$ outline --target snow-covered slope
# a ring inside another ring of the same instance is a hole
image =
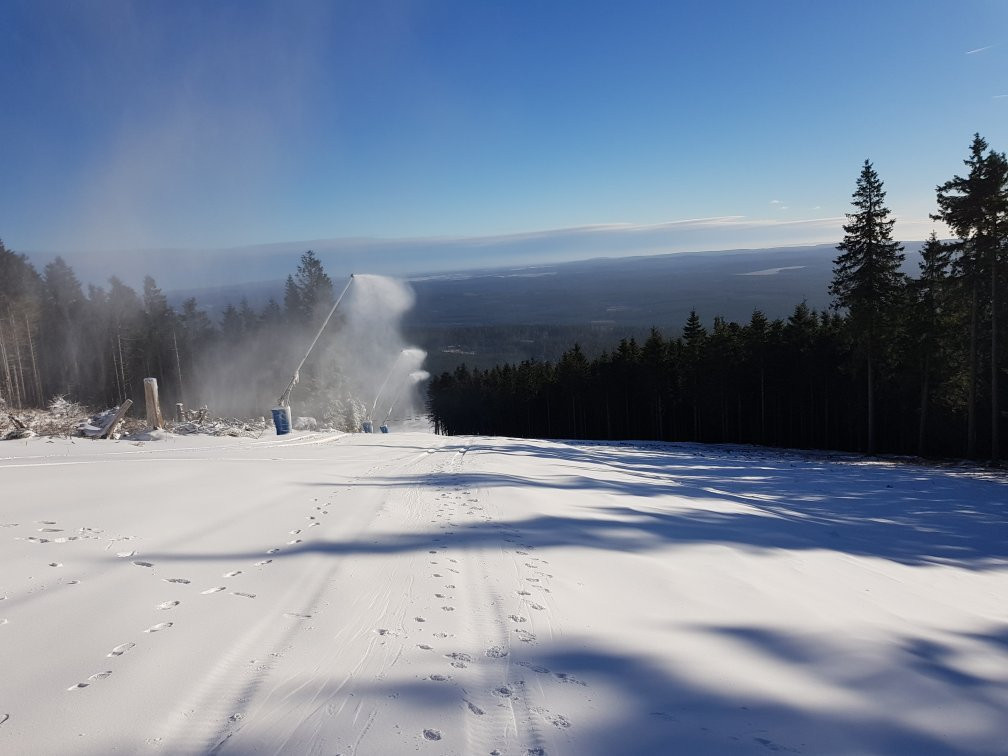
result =
[[[255,440],[174,438],[148,443],[33,440],[0,444],[0,753],[28,753],[609,754],[658,753],[999,753],[1008,747],[1008,485],[962,472],[725,448],[557,443],[494,438],[459,439],[404,432],[370,436],[296,435]]]

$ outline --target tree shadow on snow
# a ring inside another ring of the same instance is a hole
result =
[[[386,536],[378,540],[319,540],[283,548],[274,558],[310,553],[342,555],[398,553],[450,545],[459,549],[500,545],[509,534],[528,548],[579,547],[633,551],[706,543],[734,545],[753,549],[826,550],[889,560],[907,565],[942,564],[977,570],[1002,568],[1008,560],[1008,487],[1001,481],[978,479],[921,466],[866,463],[860,457],[827,459],[755,450],[698,447],[571,447],[559,451],[555,446],[474,444],[446,450],[478,454],[483,451],[536,458],[514,467],[535,471],[535,476],[509,473],[456,471],[366,478],[361,481],[317,481],[305,485],[352,490],[356,488],[488,490],[504,488],[611,493],[597,504],[587,503],[573,515],[569,504],[562,513],[464,524]],[[190,554],[173,558],[231,559],[256,554]],[[151,554],[151,558],[172,559],[172,554]]]
[[[386,709],[373,726],[392,726],[405,713],[442,735],[441,750],[467,753],[466,729],[482,733],[481,743],[504,752],[604,754],[715,753],[914,754],[922,756],[997,752],[1006,736],[1000,712],[1005,693],[1003,685],[962,675],[947,663],[954,655],[951,647],[935,642],[921,663],[916,662],[915,640],[889,647],[887,656],[858,661],[841,643],[764,629],[740,627],[693,628],[720,637],[765,661],[752,669],[780,668],[789,679],[803,679],[800,692],[792,683],[761,678],[737,684],[719,674],[705,676],[702,683],[694,675],[643,655],[610,650],[596,643],[575,649],[559,646],[513,643],[507,659],[487,659],[482,648],[460,648],[445,640],[433,653],[466,652],[474,665],[491,665],[484,688],[471,684],[465,674],[445,663],[444,671],[455,679],[388,679],[379,684],[354,685],[353,692],[362,706],[369,699]],[[299,687],[315,706],[329,696],[343,698],[348,693],[342,683],[320,691],[317,681]],[[502,709],[510,725],[495,730],[487,726]],[[241,737],[224,753],[241,753]],[[422,732],[400,734],[422,743]],[[920,713],[934,711],[936,722]]]

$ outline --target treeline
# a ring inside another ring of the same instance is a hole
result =
[[[817,312],[800,303],[788,319],[769,321],[758,309],[746,325],[715,318],[708,330],[694,311],[678,336],[668,336],[655,329],[643,343],[625,338],[616,348],[590,361],[577,343],[555,363],[532,361],[480,369],[458,368],[431,380],[428,411],[438,433],[555,438],[642,439],[753,443],[790,447],[1001,458],[1000,433],[1005,423],[1005,347],[1000,332],[1006,313],[1005,292],[1008,251],[1008,161],[976,134],[965,162],[968,171],[938,186],[935,219],[944,222],[957,235],[954,241],[940,241],[933,232],[922,248],[918,276],[907,278],[901,271],[903,247],[891,237],[895,221],[889,216],[883,184],[867,160],[858,178],[830,289],[835,304],[831,312]]]
[[[157,377],[165,408],[178,401],[195,406],[206,403],[217,414],[263,414],[275,402],[308,339],[304,335],[317,329],[318,313],[332,306],[332,282],[311,250],[302,255],[296,271],[287,278],[283,304],[272,299],[258,312],[244,302],[226,307],[219,322],[214,322],[192,297],[173,309],[153,278],[145,277],[140,293],[113,276],[106,286],[83,286],[71,267],[58,257],[38,272],[25,256],[9,250],[0,241],[0,398],[11,408],[44,406],[57,394],[99,409],[116,405],[128,398],[143,406],[143,377]],[[309,363],[298,389],[300,413],[322,416],[342,410],[330,369],[322,382]]]

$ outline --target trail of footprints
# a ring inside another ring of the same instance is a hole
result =
[[[430,577],[437,581],[452,580],[446,572],[461,574],[449,546],[458,529],[463,528],[458,521],[464,517],[478,522],[492,523],[493,518],[486,513],[471,489],[461,485],[439,487],[432,524],[440,526],[440,536],[433,536],[427,559]],[[546,606],[533,599],[533,591],[543,594],[549,594],[548,581],[554,576],[545,571],[549,561],[533,555],[534,546],[525,542],[524,533],[512,526],[497,523],[492,526],[501,530],[502,543],[516,558],[516,563],[524,567],[523,584],[515,592],[520,610],[507,616],[520,647],[536,645],[536,635],[527,628],[532,612],[546,612]],[[457,684],[467,711],[474,717],[486,716],[488,705],[506,707],[524,697],[525,679],[511,680],[485,692],[484,700],[475,701],[471,691],[447,670],[428,674],[425,679],[435,684]],[[450,651],[442,655],[448,667],[461,670],[480,663],[499,663],[513,652],[509,645],[491,645],[484,650],[482,661],[463,651]],[[515,663],[536,676],[548,677],[559,684],[588,685],[569,673],[555,671],[532,661],[522,660]],[[565,716],[541,707],[527,709],[544,723],[561,730],[569,729],[573,723]],[[440,606],[445,613],[456,609],[449,603],[456,586],[452,583],[443,583],[432,596],[445,603]],[[441,729],[430,727],[420,733],[425,740],[441,740],[444,735]],[[423,652],[436,652],[434,644],[420,642],[415,646]],[[534,745],[525,751],[529,756],[546,754],[543,748]],[[421,632],[427,617],[417,616],[413,619]],[[434,632],[434,639],[446,639],[454,636],[444,632]],[[388,629],[378,629],[380,635],[392,634]]]
[[[83,538],[99,540],[102,531],[89,528],[80,528],[80,535],[50,539],[31,536],[22,540],[40,544],[69,542]],[[97,682],[108,678],[113,675],[113,670],[104,670],[91,675],[86,679],[67,688],[68,692],[84,690]],[[133,558],[139,556],[136,550],[115,552],[116,559],[131,560],[132,566],[153,570],[155,563]],[[136,642],[127,642],[115,646],[106,654],[106,658],[115,659],[123,656],[136,647]],[[317,516],[330,514],[326,505],[315,505],[316,515],[306,515],[309,528],[321,525]],[[144,630],[143,634],[154,634],[170,629],[176,624],[172,621],[162,621],[154,624]],[[162,612],[174,609],[182,603],[179,599],[169,599],[156,604],[155,609]],[[189,586],[193,581],[183,577],[162,577],[162,581],[175,586]],[[210,595],[227,591],[227,586],[214,586],[200,592],[201,595]],[[257,594],[244,591],[231,591],[231,595],[246,599],[255,599]],[[245,573],[242,569],[234,569],[221,574],[225,578],[235,578]],[[283,616],[300,619],[311,618],[310,614],[295,612],[285,612]],[[275,560],[268,558],[254,562],[253,567],[265,567]],[[62,532],[61,528],[45,527],[39,528],[38,532],[51,533]],[[265,552],[269,555],[278,554],[282,547],[274,547]],[[56,521],[44,520],[37,523],[48,526],[56,525]],[[304,529],[297,528],[288,532],[292,535],[300,535]],[[291,546],[302,542],[301,537],[287,542]],[[10,715],[4,713],[0,718],[0,724],[6,722]],[[17,527],[19,523],[4,523],[1,527]],[[50,562],[50,567],[63,567],[62,563]],[[127,540],[133,537],[116,537],[109,545],[116,540]],[[73,585],[80,581],[72,580],[67,583]],[[6,624],[7,620],[3,619],[0,624]]]

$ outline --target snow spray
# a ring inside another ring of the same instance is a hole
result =
[[[420,382],[429,378],[430,374],[424,370],[417,370],[410,373],[404,381],[400,385],[400,387],[393,400],[382,424],[381,429],[383,433],[387,433],[388,429],[387,424],[390,418],[394,408],[405,388],[411,387]]]

